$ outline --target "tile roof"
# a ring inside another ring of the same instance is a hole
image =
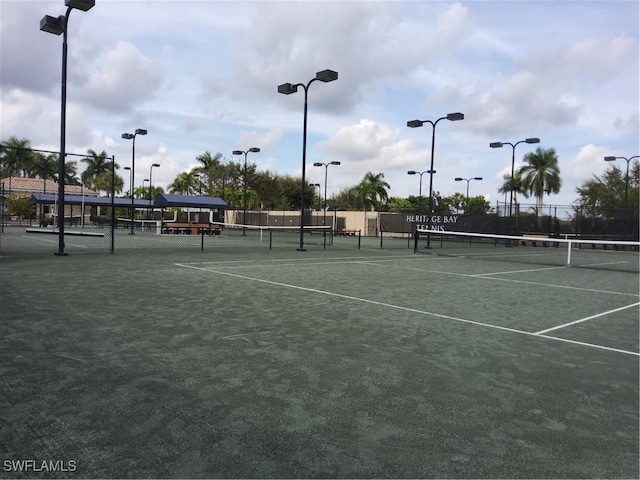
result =
[[[44,193],[45,191],[49,193],[56,193],[58,190],[58,183],[48,179],[46,180],[36,178],[18,177],[7,177],[0,180],[0,184],[4,183],[4,188],[6,193]],[[81,186],[77,185],[65,185],[64,189],[66,194],[82,194],[83,190]],[[84,187],[84,194],[90,196],[98,196],[97,192]]]

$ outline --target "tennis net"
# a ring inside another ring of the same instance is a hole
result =
[[[464,232],[417,229],[415,233],[414,252],[425,252],[440,255],[544,265],[577,267],[620,271],[639,272],[639,253],[640,242],[632,241],[621,241],[602,239],[588,239],[573,237],[552,237],[545,235],[505,235]]]
[[[236,242],[260,242],[269,248],[273,248],[282,245],[293,245],[299,243],[302,235],[302,239],[305,245],[318,245],[323,246],[330,243],[333,232],[331,226],[304,226],[301,231],[300,226],[263,226],[223,223],[216,223],[221,227],[220,240],[230,239]]]

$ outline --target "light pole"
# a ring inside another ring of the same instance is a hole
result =
[[[254,153],[259,153],[261,149],[257,147],[253,147],[246,151],[239,150],[235,150],[231,153],[234,155],[240,155],[244,154],[244,163],[243,186],[243,231],[242,235],[245,236],[246,234],[246,221],[247,199],[247,157],[249,152]]]
[[[326,226],[326,222],[327,200],[327,183],[328,167],[331,165],[339,166],[342,163],[339,161],[332,161],[327,163],[317,162],[313,163],[314,167],[320,167],[325,166],[324,189],[324,203],[323,226]]]
[[[151,209],[152,207],[152,199],[153,201],[152,192],[152,171],[154,167],[159,167],[161,166],[157,163],[153,163],[150,167],[149,182],[149,205]]]
[[[278,93],[289,95],[296,92],[299,86],[304,89],[304,104],[303,129],[302,171],[301,192],[301,207],[300,230],[300,243],[298,251],[305,251],[304,246],[304,207],[305,185],[306,157],[307,123],[308,97],[308,90],[311,84],[317,80],[327,83],[338,79],[338,73],[328,69],[316,73],[316,76],[305,85],[301,83],[296,84],[286,83],[278,86]]]
[[[429,193],[429,204],[428,227],[429,232],[432,226],[433,200],[433,174],[435,173],[434,166],[435,131],[437,123],[442,120],[456,121],[464,119],[464,114],[459,112],[450,113],[445,116],[438,119],[435,122],[430,120],[413,120],[407,122],[407,126],[410,128],[422,127],[424,123],[429,123],[432,127],[431,161],[429,172],[430,172]],[[430,248],[430,235],[428,232],[427,239],[427,248]]]
[[[65,208],[64,187],[66,152],[66,92],[67,74],[68,22],[71,10],[76,9],[83,11],[87,11],[95,5],[95,0],[65,0],[65,5],[68,7],[64,16],[53,17],[46,15],[40,20],[40,30],[57,35],[63,34],[62,56],[61,89],[61,109],[60,132],[60,145],[58,169],[58,251],[54,255],[63,256],[67,255],[64,251],[65,246],[64,241],[64,214]]]
[[[133,192],[135,175],[134,177],[135,165],[135,139],[137,135],[147,135],[147,130],[143,129],[136,129],[134,134],[128,133],[123,133],[122,136],[123,139],[132,140],[132,155],[131,178],[131,229],[130,234],[133,235],[134,233],[134,196]]]
[[[412,170],[411,170],[407,172],[407,174],[412,175],[416,175],[416,174],[420,176],[419,187],[419,192],[418,209],[422,208],[421,207],[422,187],[422,182],[423,174],[428,173],[431,175],[436,173],[435,171],[429,170],[420,172]]]
[[[511,231],[512,227],[512,211],[514,184],[514,180],[515,152],[516,146],[521,143],[535,144],[540,143],[540,139],[535,137],[524,139],[515,143],[505,142],[494,142],[490,143],[490,148],[500,148],[505,145],[510,145],[512,148],[512,154],[511,177],[510,193],[509,210],[509,226],[510,232],[508,233],[514,233]]]
[[[640,156],[633,156],[629,158],[618,156],[608,156],[603,159],[609,162],[619,159],[625,160],[627,164],[625,180],[625,189],[624,206],[626,211],[628,204],[628,198],[629,176],[629,166],[631,161],[635,159],[640,158]]]
[[[457,177],[453,180],[458,181],[465,181],[467,182],[466,191],[466,195],[465,214],[469,213],[468,212],[469,196],[469,182],[473,180],[480,181],[484,179],[481,177],[464,178],[460,177]]]

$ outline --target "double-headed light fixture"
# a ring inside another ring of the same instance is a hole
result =
[[[244,155],[244,159],[243,190],[243,236],[246,235],[246,227],[247,195],[247,157],[248,153],[260,153],[260,148],[256,147],[252,147],[246,151],[238,150],[231,151],[233,155]]]
[[[540,143],[540,139],[536,137],[528,138],[524,140],[519,141],[515,143],[507,142],[494,142],[490,143],[490,148],[500,148],[506,145],[510,145],[512,148],[512,157],[511,170],[510,189],[509,216],[511,220],[512,215],[513,195],[515,184],[514,180],[515,152],[516,146],[521,143],[534,144]],[[510,229],[512,228],[510,224]]]
[[[66,94],[67,72],[67,43],[68,21],[72,9],[76,9],[82,11],[87,11],[95,6],[95,0],[65,0],[65,5],[67,8],[65,15],[54,17],[46,15],[40,20],[40,30],[49,33],[57,35],[63,34],[62,56],[61,89],[61,109],[60,132],[60,144],[58,170],[58,230],[59,246],[58,250],[55,254],[59,256],[67,255],[64,251],[65,246],[64,241],[64,222],[65,208],[64,187],[66,152]]]
[[[298,251],[304,251],[304,203],[305,191],[306,151],[307,127],[308,91],[311,84],[315,81],[319,81],[327,83],[338,79],[338,73],[328,69],[316,73],[315,78],[311,79],[306,85],[301,83],[296,84],[286,83],[279,85],[277,89],[279,93],[289,95],[297,92],[299,86],[304,89],[304,105],[303,130],[302,172],[301,191],[301,205],[300,228],[300,242]]]
[[[147,129],[136,129],[134,134],[128,133],[123,133],[122,136],[123,139],[132,140],[132,155],[131,178],[131,225],[130,234],[133,235],[134,233],[134,197],[135,167],[135,139],[137,135],[147,135]]]
[[[445,116],[440,118],[435,121],[427,120],[412,120],[407,122],[407,126],[410,128],[422,127],[425,123],[429,123],[432,127],[431,158],[430,167],[428,171],[430,179],[429,186],[429,205],[428,226],[428,230],[431,230],[433,206],[433,174],[435,173],[434,166],[435,133],[436,126],[441,120],[458,121],[464,119],[464,114],[459,112],[450,113]],[[428,233],[427,240],[427,248],[430,248],[430,236]]]
[[[323,211],[324,209],[323,220],[323,226],[326,226],[326,222],[327,200],[327,181],[328,167],[331,165],[339,166],[342,163],[339,161],[332,161],[327,163],[319,162],[315,162],[313,167],[320,167],[325,166],[324,187],[324,206]]]
[[[466,191],[466,199],[465,210],[465,214],[468,213],[469,195],[469,187],[470,181],[474,180],[479,181],[483,180],[483,178],[481,177],[464,178],[460,177],[457,177],[453,180],[458,181],[465,181],[467,182]]]

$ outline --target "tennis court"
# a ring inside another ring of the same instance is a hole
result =
[[[503,258],[441,252],[414,252],[404,239],[381,250],[375,238],[354,249],[353,238],[325,249],[320,238],[301,253],[294,244],[271,250],[255,243],[246,247],[233,240],[233,247],[170,251],[153,254],[133,249],[126,255],[0,256],[0,357],[0,454],[4,477],[171,478],[638,478],[639,279],[637,269],[573,267],[543,260],[552,248],[517,247]],[[45,473],[6,471],[6,460],[73,461],[74,471]],[[637,252],[626,252],[625,261],[637,262]],[[534,254],[540,258],[536,262],[516,260]]]

